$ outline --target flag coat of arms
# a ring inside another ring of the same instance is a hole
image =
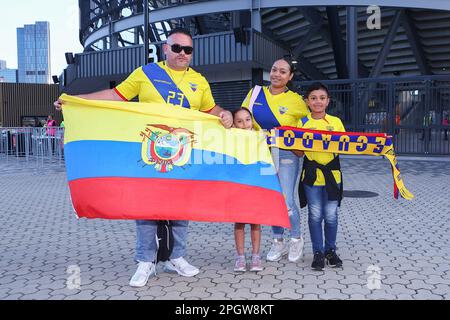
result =
[[[264,133],[239,129],[224,129],[217,117],[197,111],[160,104],[104,101],[92,101],[66,95],[62,95],[65,124],[65,156],[67,176],[73,205],[78,217],[116,219],[185,220],[219,222],[236,222],[290,227],[289,219],[285,202]]]

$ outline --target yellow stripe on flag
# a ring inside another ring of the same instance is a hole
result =
[[[170,119],[170,125],[174,128],[183,128],[195,133],[193,148],[222,154],[235,158],[244,164],[250,164],[258,161],[272,163],[270,152],[267,147],[261,148],[261,144],[266,138],[264,132],[251,131],[233,128],[228,130],[218,130],[217,125],[221,126],[219,118],[210,114],[175,106],[151,103],[88,100],[64,94],[60,98],[63,102],[63,113],[65,119],[77,124],[76,130],[72,130],[73,126],[66,126],[65,143],[82,140],[105,140],[129,142],[142,142],[144,133],[147,126],[161,123],[161,119]],[[94,128],[88,123],[93,119],[99,120]],[[137,118],[137,114],[144,115]]]

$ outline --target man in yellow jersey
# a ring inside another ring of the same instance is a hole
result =
[[[189,67],[193,52],[193,42],[191,34],[187,30],[178,28],[171,31],[162,49],[167,59],[161,62],[148,64],[133,71],[126,80],[113,89],[109,89],[78,96],[85,99],[100,100],[128,101],[139,95],[139,102],[149,102],[164,103],[170,106],[177,106],[201,111],[220,117],[221,122],[225,128],[231,128],[233,121],[231,113],[215,104],[208,82],[202,75]],[[156,256],[157,246],[156,242],[157,222],[152,220],[136,220],[137,231],[136,252],[135,259],[138,263],[138,267],[129,284],[135,287],[145,286],[150,276],[154,274],[156,269]],[[172,221],[172,227],[174,239],[173,250],[169,260],[164,263],[166,271],[174,272],[187,277],[198,275],[199,269],[188,263],[185,259],[188,221]],[[57,110],[61,109],[62,101],[58,100],[54,103]]]

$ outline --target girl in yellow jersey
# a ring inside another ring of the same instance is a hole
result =
[[[254,121],[254,128],[258,130],[269,130],[275,127],[282,126],[296,126],[299,120],[308,114],[308,111],[305,103],[300,95],[288,89],[287,84],[292,79],[294,70],[292,63],[285,59],[280,59],[275,61],[271,69],[270,76],[270,85],[266,87],[255,86],[248,94],[242,105],[251,111]],[[289,150],[273,149],[274,161],[278,171],[282,191],[285,197],[291,224],[290,236],[291,240],[286,244],[283,238],[284,228],[280,227],[272,227],[273,238],[274,238],[271,248],[267,255],[267,260],[272,261],[279,261],[285,254],[289,253],[288,257],[290,261],[295,262],[299,260],[302,254],[304,241],[301,235],[300,226],[300,218],[299,211],[294,201],[294,191],[299,172],[299,157]]]
[[[299,191],[301,207],[308,205],[308,221],[314,256],[311,268],[322,271],[326,260],[328,265],[332,267],[342,267],[342,262],[336,253],[336,239],[338,223],[338,207],[342,198],[342,175],[340,168],[338,155],[333,153],[305,151]],[[309,129],[344,132],[345,128],[339,118],[328,115],[326,109],[330,101],[329,94],[327,87],[320,83],[315,83],[309,87],[306,93],[307,101],[311,114],[301,119],[298,127]],[[324,221],[324,226],[322,229],[322,221]]]

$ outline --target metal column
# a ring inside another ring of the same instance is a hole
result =
[[[357,7],[347,7],[347,63],[349,74],[349,79],[355,79],[359,77],[358,70],[358,51],[357,40],[358,36],[357,21]]]
[[[145,65],[148,63],[149,49],[149,5],[148,0],[144,0],[144,53],[143,57],[144,57],[143,65]]]
[[[347,63],[349,79],[355,80],[359,77],[358,68],[358,54],[357,39],[358,35],[357,24],[357,7],[347,7]],[[353,82],[351,86],[352,95],[351,113],[350,109],[346,109],[345,120],[351,123],[352,127],[354,127],[360,123],[360,119],[356,119],[351,115],[357,115],[358,101],[358,92],[359,88],[356,82]]]

